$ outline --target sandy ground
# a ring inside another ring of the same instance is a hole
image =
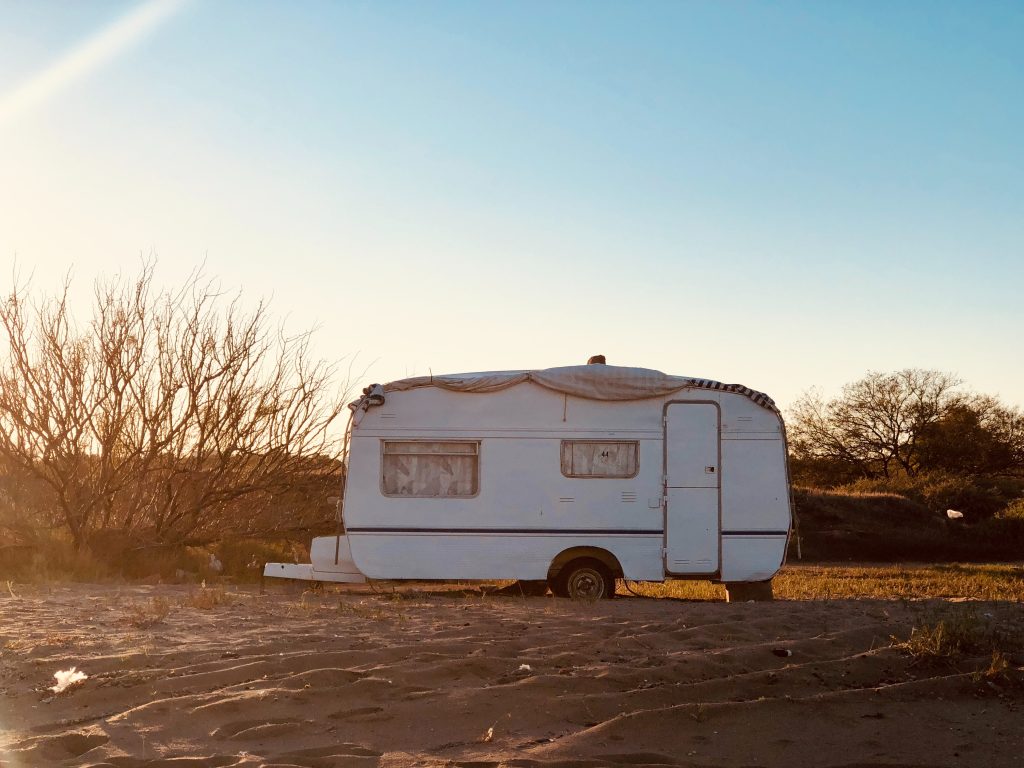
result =
[[[5,768],[45,766],[442,766],[822,766],[1024,766],[1024,699],[1017,671],[993,681],[972,673],[982,661],[926,666],[891,646],[891,636],[906,637],[916,618],[943,607],[933,602],[834,601],[727,604],[629,598],[584,605],[555,599],[471,595],[423,586],[388,595],[357,593],[300,594],[277,585],[262,596],[251,590],[207,610],[187,604],[195,586],[64,586],[15,588],[0,599],[0,762]],[[1024,606],[1012,603],[972,603],[971,610],[1024,629]],[[58,696],[48,690],[55,670],[78,666],[89,678]],[[155,597],[169,602],[166,618],[145,628]]]

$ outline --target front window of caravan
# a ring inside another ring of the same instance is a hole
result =
[[[439,498],[465,498],[475,496],[479,488],[479,442],[431,441],[384,441],[382,463],[382,489],[385,496]]]
[[[564,476],[574,478],[631,478],[636,476],[638,472],[639,443],[635,441],[608,441],[566,440],[561,442],[561,471]]]

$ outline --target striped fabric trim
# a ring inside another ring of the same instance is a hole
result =
[[[765,394],[751,389],[745,386],[738,384],[727,384],[713,380],[701,379],[691,379],[691,386],[698,388],[718,391],[722,391],[739,394],[744,396],[761,406],[773,411],[778,412],[778,408],[772,398]]]

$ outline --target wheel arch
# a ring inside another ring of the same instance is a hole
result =
[[[607,549],[593,546],[576,546],[562,551],[553,559],[549,567],[547,577],[549,581],[555,578],[565,565],[577,559],[591,559],[596,560],[606,566],[614,578],[624,578],[624,573],[622,567],[617,557]]]

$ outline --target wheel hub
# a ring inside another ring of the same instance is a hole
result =
[[[601,597],[603,593],[603,581],[600,575],[590,570],[582,570],[574,573],[569,585],[570,589],[569,591],[571,596],[576,597],[597,599]]]

